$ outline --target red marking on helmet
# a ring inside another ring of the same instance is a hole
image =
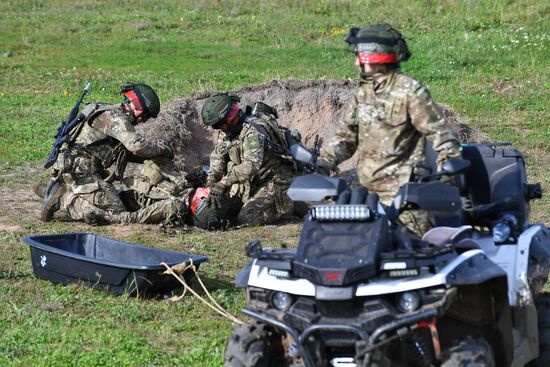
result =
[[[194,214],[209,194],[210,192],[210,188],[198,188],[193,196],[191,200],[191,206],[190,208],[191,214]]]
[[[239,109],[239,103],[235,102],[232,106],[227,116],[227,121],[230,123],[234,122],[232,120],[237,116]]]
[[[361,64],[378,64],[393,63],[397,63],[397,58],[395,53],[387,54],[376,53],[362,52],[358,53],[359,60]]]
[[[124,94],[127,98],[131,100],[134,105],[135,105],[137,109],[143,111],[143,108],[136,93],[132,90],[127,90],[129,91],[125,91]]]
[[[340,279],[342,275],[342,272],[327,272],[323,273],[323,277],[324,276],[326,280],[333,282],[338,282]]]

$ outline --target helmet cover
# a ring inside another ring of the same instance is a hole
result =
[[[345,40],[349,45],[350,51],[357,53],[361,64],[395,64],[409,59],[411,55],[408,49],[406,42],[400,32],[388,24],[373,24],[362,28],[351,28],[349,33]]]

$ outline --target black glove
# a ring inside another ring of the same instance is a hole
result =
[[[222,183],[220,182],[219,182],[215,184],[210,188],[210,192],[208,196],[205,200],[205,202],[208,207],[215,208],[222,208],[223,202],[223,197],[228,187]]]

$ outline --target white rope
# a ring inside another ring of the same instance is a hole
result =
[[[171,267],[164,262],[160,263],[168,269],[163,273],[173,275],[184,287],[184,291],[182,295],[170,298],[170,301],[176,302],[182,299],[185,295],[187,291],[194,295],[202,302],[219,314],[227,318],[234,323],[241,325],[243,322],[225,310],[211,295],[198,274],[192,259],[189,259],[189,266],[185,262]],[[211,302],[209,302],[201,296],[188,285],[184,278],[181,277],[177,274],[182,274],[188,270],[193,271],[199,283]]]

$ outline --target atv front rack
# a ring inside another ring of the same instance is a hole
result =
[[[370,365],[371,353],[376,349],[394,340],[394,339],[403,337],[416,327],[419,322],[433,319],[440,316],[445,313],[450,306],[456,294],[456,288],[448,288],[442,299],[418,310],[402,317],[382,325],[369,334],[364,328],[356,324],[314,324],[307,327],[301,333],[297,330],[280,321],[275,317],[267,313],[244,308],[242,312],[250,317],[271,325],[285,332],[293,338],[299,353],[306,367],[314,367],[316,365],[312,356],[306,345],[308,338],[315,333],[328,332],[345,332],[353,334],[357,336],[356,349],[360,349],[364,357],[362,366],[367,367]]]

